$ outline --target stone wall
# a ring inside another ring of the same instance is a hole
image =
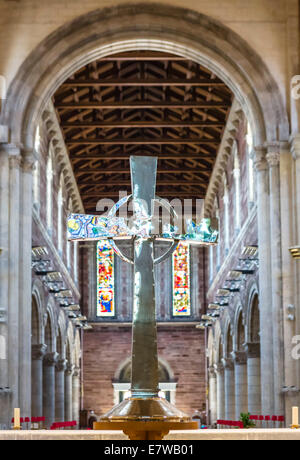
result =
[[[83,374],[84,396],[83,409],[94,410],[97,415],[103,414],[114,406],[114,393],[112,381],[123,362],[130,356],[131,348],[131,327],[107,327],[94,325],[93,331],[85,333],[83,343]],[[197,410],[202,410],[206,402],[205,365],[205,343],[203,331],[199,331],[194,326],[179,326],[175,327],[163,326],[158,326],[158,355],[166,361],[172,370],[177,381],[176,400],[176,406],[180,409],[191,415]]]

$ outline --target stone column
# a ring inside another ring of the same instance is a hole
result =
[[[31,285],[32,281],[31,266],[32,234],[32,173],[35,160],[31,151],[22,151],[21,173],[20,180],[20,223],[19,234],[20,256],[19,289],[19,322],[20,326],[19,337],[19,370],[19,378],[20,384],[19,388],[21,413],[25,417],[30,417],[31,405],[31,323],[28,319],[31,315],[32,290]]]
[[[9,380],[8,349],[9,336],[8,321],[8,292],[9,288],[8,277],[9,249],[8,251],[9,239],[9,223],[8,219],[9,211],[9,153],[0,143],[0,387],[7,390],[5,393],[4,389],[0,391],[0,424],[4,427],[8,428],[10,424],[11,413],[10,406],[11,393],[10,395],[8,388],[10,384]]]
[[[61,359],[56,362],[55,373],[55,421],[60,422],[65,421],[65,381],[66,359]]]
[[[217,419],[224,419],[225,417],[225,392],[224,371],[224,367],[222,363],[218,363],[220,364],[215,365],[217,381]]]
[[[273,333],[273,358],[274,380],[274,413],[280,415],[284,414],[284,400],[282,390],[284,383],[284,354],[283,331],[282,289],[282,253],[281,232],[280,177],[279,163],[280,161],[280,146],[276,144],[267,146],[269,151],[267,158],[269,166],[270,188],[270,214],[271,234],[270,238],[271,246],[272,262],[271,266],[272,274],[272,311]]]
[[[234,367],[233,360],[229,358],[225,358],[227,359],[223,359],[223,363],[225,371],[224,370],[225,376],[224,380],[225,386],[225,420],[235,420],[235,384]]]
[[[52,352],[45,355],[43,362],[43,415],[46,419],[45,425],[49,429],[55,419],[55,367],[58,355],[56,352]]]
[[[289,248],[296,245],[300,245],[300,183],[299,179],[300,175],[300,132],[291,139],[290,152],[281,153],[281,160],[280,164],[281,172],[281,196],[282,204],[281,208],[282,218],[282,248],[283,270],[283,305],[286,316],[290,313],[286,310],[289,305],[295,307],[294,321],[288,320],[284,321],[284,339],[285,361],[285,385],[300,388],[300,360],[293,358],[293,350],[299,341],[293,343],[293,337],[299,335],[300,327],[300,316],[299,312],[300,296],[300,265],[298,260],[294,260],[289,252]],[[286,426],[292,425],[292,406],[300,406],[300,396],[299,392],[287,392],[285,395],[285,404]]]
[[[260,351],[260,343],[245,343],[245,351],[247,355],[247,362],[248,384],[248,411],[253,415],[270,415],[268,414],[262,414],[261,403],[261,374]]]
[[[8,247],[9,255],[9,260],[7,268],[8,286],[8,323],[9,331],[8,352],[9,374],[10,385],[12,392],[12,409],[15,407],[20,407],[20,398],[19,387],[20,381],[19,368],[20,362],[19,357],[20,351],[19,342],[20,330],[21,326],[19,320],[19,282],[20,260],[20,169],[21,157],[18,150],[15,151],[11,150],[9,161],[9,213],[6,219],[9,219],[9,243]],[[29,239],[31,245],[31,235],[27,235]]]
[[[271,277],[272,273],[271,264],[271,235],[270,218],[269,170],[266,158],[266,149],[263,147],[255,147],[255,161],[257,185],[257,208],[258,230],[259,262],[259,293],[260,315],[261,347],[261,376],[262,410],[263,414],[274,414],[274,392],[273,349],[273,328],[272,305],[272,284]]]
[[[46,353],[47,345],[43,344],[33,344],[32,347],[32,351],[31,384],[31,415],[34,417],[39,417],[43,416],[43,359]]]
[[[208,369],[209,373],[209,397],[210,419],[210,424],[212,425],[216,422],[217,418],[217,378],[216,371],[214,366],[213,366]]]
[[[72,421],[73,416],[72,405],[73,401],[72,400],[72,386],[73,388],[72,378],[74,369],[74,365],[67,364],[66,370],[65,373],[65,421]]]
[[[240,419],[240,413],[248,413],[248,400],[247,377],[247,357],[245,352],[239,352],[235,351],[237,352],[233,352],[233,356],[235,368],[235,419],[238,420]]]
[[[80,408],[80,368],[75,366],[72,379],[72,420],[77,422],[77,428],[79,428]]]

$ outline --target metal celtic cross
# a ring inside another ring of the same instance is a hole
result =
[[[211,219],[203,219],[198,226],[191,221],[187,222],[187,233],[179,233],[174,224],[175,212],[166,200],[162,200],[155,195],[156,183],[157,158],[151,157],[134,156],[130,158],[132,189],[132,196],[124,198],[117,203],[106,216],[98,216],[75,214],[70,215],[68,221],[68,234],[70,240],[93,240],[108,239],[117,254],[128,262],[133,263],[134,267],[134,284],[132,348],[132,361],[131,394],[133,398],[152,398],[158,396],[158,373],[157,336],[155,312],[155,293],[154,264],[159,263],[171,254],[176,248],[179,241],[183,240],[189,243],[204,245],[216,244],[218,239],[218,230],[211,228]],[[163,228],[161,233],[155,233],[153,221],[154,203],[158,201],[171,215],[171,225],[167,225]],[[126,258],[117,246],[117,240],[132,238],[134,249],[134,255],[133,260]],[[170,248],[159,259],[154,259],[154,244],[156,240],[170,241]],[[133,218],[129,220],[122,217],[116,217],[117,210],[129,200],[133,201]]]

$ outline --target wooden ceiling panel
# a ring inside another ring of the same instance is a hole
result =
[[[65,82],[57,91],[53,99],[86,212],[95,212],[96,200],[104,197],[117,199],[119,190],[131,191],[129,160],[130,155],[150,155],[158,157],[157,194],[169,199],[177,198],[181,199],[204,198],[232,101],[232,94],[229,88],[210,71],[196,63],[181,57],[157,52],[139,51],[110,56],[86,65]]]

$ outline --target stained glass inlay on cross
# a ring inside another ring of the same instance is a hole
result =
[[[97,244],[97,317],[111,317],[115,316],[114,282],[114,251],[111,246],[107,240],[100,240]]]
[[[175,252],[173,253],[172,262],[172,281],[173,285],[172,296],[173,300],[172,304],[174,317],[187,316],[191,315],[190,283],[190,247],[188,243],[181,241],[178,245]]]

